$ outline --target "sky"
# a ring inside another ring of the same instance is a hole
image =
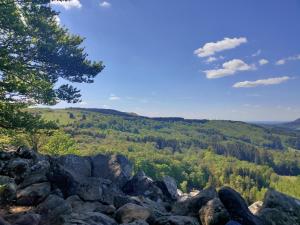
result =
[[[52,2],[52,7],[60,12],[57,20],[60,25],[69,29],[71,33],[78,34],[86,38],[84,44],[89,59],[102,61],[106,67],[97,77],[93,84],[76,84],[82,91],[82,102],[76,105],[60,103],[55,107],[82,107],[107,108],[149,116],[177,116],[189,118],[223,119],[249,121],[287,121],[300,118],[300,0],[253,0],[249,1],[235,0],[162,0],[72,0],[64,3]]]

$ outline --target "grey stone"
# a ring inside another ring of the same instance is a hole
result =
[[[215,189],[213,188],[208,188],[199,192],[195,195],[182,200],[175,203],[173,206],[172,212],[177,215],[188,216],[198,217],[199,211],[203,205],[204,206],[209,200],[215,199],[213,198],[217,197],[217,193]]]
[[[238,192],[237,192],[231,188],[227,187],[224,187],[219,190],[218,194],[220,199],[225,207],[229,213],[231,219],[240,223],[244,225],[261,225],[263,224],[262,220],[251,213],[245,201]]]
[[[17,204],[20,205],[28,206],[32,205],[36,205],[41,202],[50,194],[51,186],[49,182],[46,182],[42,183],[34,184],[23,189],[17,191]]]
[[[128,223],[132,222],[136,220],[146,220],[151,214],[150,210],[149,209],[136,204],[128,203],[119,208],[116,212],[116,218],[118,222],[123,223]]]
[[[197,219],[193,217],[183,216],[163,216],[165,217],[160,217],[155,221],[153,225],[199,225],[199,223]]]
[[[199,217],[202,225],[224,225],[230,220],[229,215],[227,211],[222,203],[218,198],[214,198],[206,203],[206,205],[202,207],[199,211]]]

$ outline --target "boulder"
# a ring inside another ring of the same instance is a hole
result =
[[[98,177],[110,180],[120,188],[122,188],[127,181],[131,179],[133,170],[133,166],[131,162],[125,157],[121,155],[113,155],[109,156],[100,154],[95,156],[91,157],[92,171],[92,176],[94,177]]]
[[[115,198],[114,199],[113,203],[114,205],[117,209],[128,203],[134,203],[132,204],[142,205],[142,204],[139,198],[137,197],[125,195],[117,195],[113,197]]]
[[[208,201],[205,206],[202,207],[199,211],[199,217],[202,225],[224,225],[230,220],[229,215],[227,211],[222,203],[219,198],[215,198],[213,199]]]
[[[149,225],[146,221],[142,220],[136,220],[136,221],[129,223],[124,223],[121,225]]]
[[[20,205],[28,206],[32,205],[36,205],[41,202],[49,195],[51,190],[51,186],[49,182],[46,182],[42,183],[34,184],[23,189],[17,191],[17,204]]]
[[[151,214],[150,210],[149,209],[142,206],[131,203],[128,203],[119,208],[116,212],[116,218],[118,222],[123,223],[128,223],[132,222],[136,220],[146,220]]]
[[[70,217],[69,216],[63,224],[64,225],[107,225],[118,225],[115,220],[101,213],[97,212],[88,212],[86,213],[72,213]]]
[[[159,200],[163,198],[163,194],[160,188],[158,188],[153,180],[149,177],[145,175],[145,173],[140,171],[130,180],[124,185],[122,189],[126,194],[130,195],[139,196],[139,195],[147,197],[155,201]]]
[[[73,196],[71,196],[65,200],[71,205],[72,209],[72,212],[76,213],[91,212],[98,212],[110,215],[114,214],[115,210],[115,207],[112,205],[105,205],[101,203],[96,201],[90,202],[85,202],[80,199],[79,196],[75,195]]]
[[[65,217],[69,216],[72,212],[72,209],[69,203],[62,198],[58,196],[54,195],[49,195],[42,203],[38,205],[35,211],[39,214],[41,215],[41,224],[46,225],[61,225],[64,220],[64,216]]]
[[[77,176],[86,177],[91,177],[91,173],[92,169],[91,170],[91,165],[90,161],[88,157],[83,157],[75,155],[66,155],[56,158],[56,163],[57,163],[65,170]]]
[[[48,181],[47,176],[50,170],[50,165],[49,161],[45,160],[40,160],[30,167],[28,174],[24,177],[23,181],[18,186],[18,188],[24,188],[30,185],[37,183],[47,182]]]
[[[300,224],[300,200],[294,198],[276,191],[271,189],[269,190],[268,190],[264,198],[263,205],[261,209],[258,214],[266,223],[266,224],[275,225],[281,225]]]
[[[20,157],[20,158],[31,159],[36,159],[37,157],[37,155],[35,151],[22,147],[19,147],[16,152],[16,155]]]
[[[11,225],[6,221],[5,221],[0,215],[0,225]]]
[[[261,208],[262,208],[263,203],[262,201],[259,201],[255,202],[248,207],[251,213],[255,215],[257,215]]]
[[[190,197],[184,198],[183,200],[176,202],[173,206],[172,211],[175,215],[188,216],[198,217],[199,213],[199,211],[208,201],[213,199],[217,197],[217,193],[215,189],[211,187],[211,188],[204,189],[196,194]]]
[[[171,177],[167,176],[166,176],[160,181],[155,182],[157,186],[161,189],[164,195],[169,199],[175,201],[178,199],[179,195],[177,189],[177,185],[175,179]]]
[[[21,181],[29,170],[30,162],[28,159],[16,158],[11,160],[10,160],[6,167],[7,174],[10,176],[14,177],[17,183]]]
[[[197,219],[193,217],[183,216],[162,216],[164,217],[160,217],[152,224],[155,225],[199,225],[199,223]]]
[[[0,149],[0,160],[10,160],[13,156],[13,152],[1,151]]]
[[[261,225],[263,224],[261,220],[250,212],[247,205],[245,201],[238,192],[237,192],[231,188],[227,187],[224,187],[219,190],[218,194],[220,199],[225,207],[229,213],[231,219],[243,225]]]
[[[41,216],[38,214],[25,214],[15,221],[13,225],[38,225],[40,224]]]
[[[15,183],[14,179],[11,178],[6,176],[1,176],[0,174],[0,203],[7,203],[11,202],[16,199],[16,193],[17,187]]]

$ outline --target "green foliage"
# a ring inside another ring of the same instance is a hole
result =
[[[75,154],[79,154],[79,152],[77,149],[76,142],[67,134],[62,131],[55,131],[52,136],[48,138],[47,142],[41,147],[40,151],[43,153],[52,155],[56,155]]]
[[[58,25],[55,19],[58,13],[52,10],[50,6],[50,0],[38,0],[34,1],[20,0],[16,1],[8,0],[0,0],[0,112],[0,127],[12,129],[25,128],[38,124],[31,120],[37,119],[22,110],[29,105],[36,104],[43,104],[52,105],[61,100],[74,103],[80,101],[80,91],[73,87],[70,83],[92,83],[95,77],[104,67],[101,62],[93,62],[87,59],[88,55],[84,51],[82,46],[83,38],[77,35],[71,35],[67,29]],[[57,87],[57,80],[60,80],[60,86]]]

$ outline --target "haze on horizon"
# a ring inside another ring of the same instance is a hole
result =
[[[68,2],[52,2],[52,6],[61,12],[56,21],[74,33],[86,37],[84,44],[91,60],[103,60],[106,67],[93,84],[76,84],[82,91],[83,101],[75,105],[63,103],[57,104],[56,108],[68,107],[109,108],[151,117],[164,116],[177,116],[187,118],[225,119],[247,121],[285,121],[294,120],[300,117],[300,93],[299,89],[300,63],[300,12],[300,2],[296,0],[281,1],[277,0],[255,1],[247,2],[235,0],[224,1],[210,0],[171,1],[105,0],[72,0]]]

